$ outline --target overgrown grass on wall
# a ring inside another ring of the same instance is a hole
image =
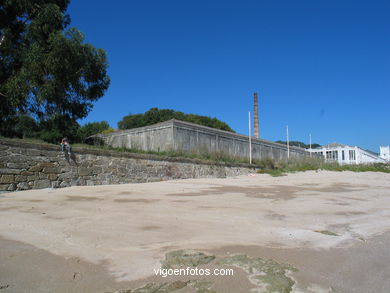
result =
[[[273,176],[280,176],[286,173],[315,170],[344,171],[364,172],[368,171],[390,173],[390,164],[376,163],[372,164],[348,165],[340,165],[336,162],[325,161],[321,158],[308,157],[304,158],[292,158],[287,161],[282,161],[276,162],[270,158],[258,159],[254,159],[252,162],[254,167],[258,169],[257,173],[262,174],[269,174]],[[75,144],[72,147],[76,148],[108,150],[120,152],[158,155],[164,157],[168,157],[187,158],[203,160],[220,163],[222,162],[236,164],[249,164],[249,160],[233,158],[222,152],[218,153],[210,153],[204,150],[200,150],[196,152],[160,151],[162,152],[150,151],[145,151],[137,149],[115,148],[109,146],[101,145]],[[39,144],[50,144],[37,139],[10,139],[23,142]]]
[[[341,165],[336,162],[332,162],[326,161],[320,158],[312,158],[309,157],[305,158],[294,158],[287,161],[283,161],[276,163],[269,159],[265,159],[256,163],[263,168],[260,168],[256,173],[265,173],[269,174],[273,176],[280,176],[286,173],[315,170],[342,171],[367,172],[367,171],[378,172],[390,173],[390,164],[378,163],[369,164],[349,165]]]

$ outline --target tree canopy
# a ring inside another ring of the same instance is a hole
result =
[[[215,118],[193,114],[188,114],[170,109],[164,109],[152,108],[146,112],[142,114],[138,114],[128,115],[122,118],[122,120],[118,122],[118,129],[128,129],[140,127],[149,125],[173,119],[181,120],[210,127],[232,132],[234,132],[228,124]]]
[[[310,147],[310,145],[299,141],[289,141],[289,145],[291,146],[295,146],[307,149],[311,148]],[[313,143],[311,146],[312,149],[317,148],[322,146],[316,143]],[[282,141],[278,140],[280,141],[276,141],[277,143],[286,144],[288,143],[286,141]]]
[[[87,116],[95,101],[102,97],[110,82],[107,72],[107,62],[105,50],[97,49],[90,44],[84,43],[84,35],[75,28],[69,28],[70,18],[66,11],[70,0],[2,0],[0,4],[0,118],[1,125],[0,132],[5,133],[10,124],[14,123],[15,117],[27,114],[33,116],[38,122],[62,120],[76,120]]]

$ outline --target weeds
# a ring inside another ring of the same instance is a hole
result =
[[[368,172],[368,171],[375,172],[379,172],[390,173],[390,164],[378,163],[370,164],[348,165],[340,165],[336,162],[327,162],[320,158],[294,158],[287,161],[282,161],[278,162],[273,165],[266,163],[263,168],[257,171],[257,173],[262,174],[266,173],[272,176],[281,176],[286,173],[290,173],[315,170],[339,171]]]
[[[253,167],[258,168],[257,174],[269,174],[272,176],[282,176],[286,173],[290,173],[315,170],[342,171],[365,172],[369,171],[374,172],[379,172],[390,173],[390,164],[378,163],[370,164],[348,165],[340,165],[336,162],[325,161],[321,158],[306,157],[304,158],[293,158],[276,162],[272,158],[256,159],[253,160]],[[77,148],[101,150],[107,150],[120,152],[157,155],[162,157],[177,158],[186,158],[211,161],[212,162],[238,164],[249,164],[248,160],[240,158],[233,158],[222,152],[217,152],[211,153],[201,150],[197,152],[171,151],[145,151],[137,149],[116,148],[105,145],[74,144],[73,147]],[[38,144],[53,145],[38,139],[24,139],[12,138],[14,139],[0,137],[2,139]]]

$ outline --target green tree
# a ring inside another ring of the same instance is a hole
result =
[[[78,135],[80,126],[74,119],[67,115],[55,115],[48,119],[44,120],[40,122],[39,127],[40,130],[37,137],[45,141],[52,143],[59,143],[63,137],[67,137],[71,143],[77,142],[81,141]]]
[[[173,119],[185,121],[197,124],[219,129],[234,132],[228,124],[215,118],[193,114],[186,114],[182,112],[176,111],[169,109],[164,109],[152,108],[143,114],[138,114],[128,115],[122,118],[122,120],[118,122],[118,129],[128,129],[140,127],[157,123]]]
[[[107,121],[102,121],[100,122],[94,122],[88,123],[84,125],[81,127],[80,128],[78,132],[78,136],[81,142],[84,142],[86,138],[95,134],[97,134],[109,129],[110,129],[110,126]]]
[[[295,146],[308,149],[311,146],[308,144],[306,144],[302,142],[298,141],[289,141],[289,145],[291,146]],[[317,148],[322,146],[316,143],[314,143],[311,145],[312,149]],[[282,141],[278,140],[280,141],[276,141],[277,143],[286,144],[288,143],[286,141]]]
[[[84,43],[84,38],[81,32],[74,28],[68,29],[70,17],[65,13],[70,0],[2,0],[0,6],[0,123],[6,125],[8,121],[24,113],[30,113],[44,125],[46,120],[49,125],[54,121],[65,119],[63,125],[68,125],[69,119],[74,121],[70,125],[78,119],[85,117],[91,109],[94,101],[102,97],[110,82],[107,72],[107,63],[105,51],[101,49],[96,49],[92,45]],[[4,132],[3,126],[0,131]]]
[[[13,130],[18,137],[23,138],[31,138],[37,136],[38,126],[35,120],[31,117],[27,115],[22,115],[17,117],[15,125]]]

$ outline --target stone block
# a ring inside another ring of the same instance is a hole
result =
[[[86,185],[86,181],[82,178],[77,178],[79,179],[73,179],[71,182],[71,186],[84,186]]]
[[[92,169],[92,173],[96,175],[102,173],[102,168],[100,167],[93,167]]]
[[[29,176],[34,175],[34,172],[27,171],[22,171],[20,174],[25,176]]]
[[[62,173],[71,172],[73,168],[72,166],[69,166],[68,162],[66,166],[62,166],[60,169],[61,174]]]
[[[86,185],[89,186],[94,186],[95,184],[93,180],[86,180]]]
[[[38,189],[47,188],[51,187],[51,183],[49,179],[48,181],[47,179],[45,180],[36,180],[33,185],[35,189]]]
[[[70,186],[69,182],[63,181],[60,183],[60,187],[62,188],[65,187],[69,187]]]
[[[58,177],[58,175],[56,174],[49,174],[48,176],[48,180],[53,181],[57,179]]]
[[[26,182],[20,182],[22,183],[18,183],[17,186],[17,190],[26,190],[30,189],[30,185]]]
[[[27,181],[27,176],[21,175],[16,175],[15,177],[15,181],[18,182],[23,182]]]
[[[122,176],[127,175],[128,171],[126,168],[118,168],[117,171],[119,175],[124,175]]]
[[[11,156],[7,156],[9,162],[18,163],[25,163],[28,159],[29,158],[23,155],[9,155]]]
[[[73,174],[69,172],[67,173],[62,173],[58,175],[58,178],[62,180],[67,179],[71,179],[73,176]]]
[[[10,191],[15,191],[16,189],[16,185],[17,184],[14,183],[10,184],[7,190]]]
[[[47,174],[60,173],[60,168],[56,167],[45,167],[42,172]]]
[[[13,183],[15,182],[15,178],[14,175],[2,175],[0,178],[0,183],[3,184],[8,184]]]
[[[24,169],[28,168],[28,164],[26,163],[19,163],[9,162],[8,164],[7,162],[7,166],[8,168],[19,169]]]
[[[57,167],[58,165],[58,163],[56,162],[41,162],[40,165],[44,168]]]
[[[59,188],[60,186],[60,181],[54,181],[52,182],[51,183],[51,187],[54,188]]]
[[[1,169],[0,170],[0,174],[19,174],[23,171],[25,170],[19,169],[3,168]]]
[[[44,173],[39,173],[38,175],[39,179],[47,179],[48,177],[48,175]]]
[[[43,170],[43,166],[42,166],[39,164],[35,165],[34,165],[29,168],[28,171],[33,172],[41,172]]]
[[[33,181],[39,179],[38,175],[34,175],[30,176],[27,176],[27,181]]]
[[[44,169],[49,168],[54,168],[58,166],[58,163],[52,162],[41,162],[37,164],[32,166],[28,169],[28,171],[35,172],[40,172]],[[50,172],[48,173],[52,173],[54,172]]]
[[[79,167],[78,170],[78,174],[81,176],[85,176],[92,175],[92,168],[83,167]]]
[[[24,154],[27,156],[41,156],[42,154],[43,153],[39,150],[31,149],[25,149],[23,153]]]
[[[8,191],[9,185],[10,184],[0,184],[0,191]]]
[[[5,150],[9,149],[9,147],[4,145],[0,145],[0,151],[7,151]]]

